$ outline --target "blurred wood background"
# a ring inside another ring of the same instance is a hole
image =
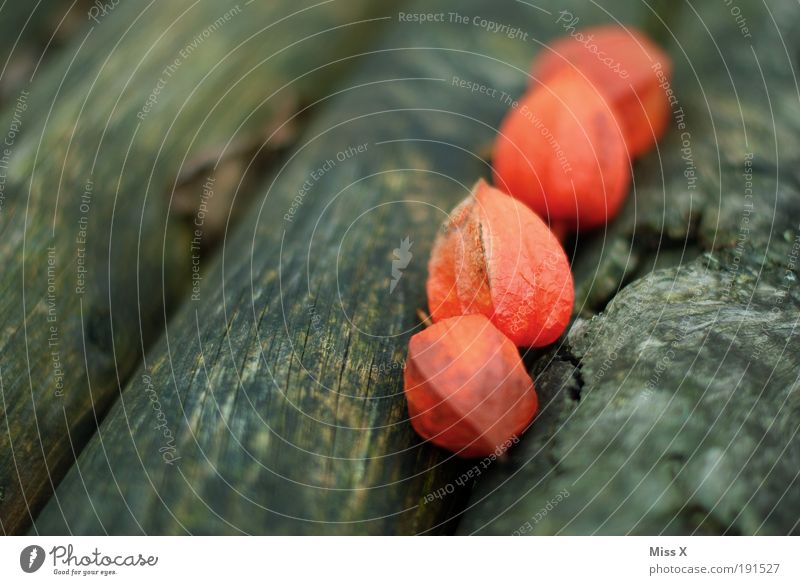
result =
[[[3,127],[15,128],[0,206],[0,256],[3,260],[0,355],[0,520],[4,533],[81,534],[382,534],[797,533],[800,518],[797,319],[798,151],[797,4],[788,0],[733,11],[722,4],[683,2],[494,2],[439,0],[432,2],[181,2],[122,3],[89,19],[93,4],[49,1],[49,12],[2,8],[0,56],[16,74],[0,78]],[[529,63],[548,40],[567,33],[569,24],[619,23],[642,28],[668,50],[675,63],[673,127],[657,149],[636,164],[628,207],[606,229],[569,241],[578,296],[572,330],[556,346],[524,356],[540,391],[541,413],[520,444],[499,462],[462,461],[419,440],[408,423],[401,387],[407,339],[421,327],[427,256],[440,222],[479,177],[490,177],[489,150],[501,117],[529,82]],[[411,261],[390,293],[393,251],[406,236],[413,241]],[[441,21],[416,22],[418,14],[443,14]]]

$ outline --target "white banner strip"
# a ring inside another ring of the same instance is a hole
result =
[[[430,583],[457,583],[462,579],[470,583],[572,583],[582,579],[620,584],[666,583],[800,584],[800,539],[794,537],[535,537],[531,538],[495,537],[404,538],[400,537],[70,537],[6,537],[0,540],[0,583],[16,584],[53,582],[134,584],[167,582],[195,578],[204,583],[224,584],[258,582],[272,583],[381,584],[426,585]]]

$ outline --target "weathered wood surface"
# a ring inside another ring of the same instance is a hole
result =
[[[0,211],[0,255],[3,271],[0,299],[0,525],[7,534],[24,530],[81,449],[147,347],[163,328],[166,315],[177,300],[190,290],[195,256],[205,269],[212,217],[224,228],[231,203],[226,198],[240,186],[241,171],[229,167],[253,145],[271,148],[270,131],[302,104],[325,96],[330,85],[379,30],[379,21],[362,22],[385,9],[365,0],[320,3],[293,0],[242,2],[212,0],[139,3],[123,2],[88,26],[26,90],[24,103],[11,103],[1,119],[12,124],[3,160],[3,187]],[[192,198],[187,219],[171,221],[169,206],[185,208],[187,195]],[[195,229],[201,229],[201,253],[191,249]],[[220,207],[215,214],[204,214],[200,201]],[[201,186],[213,178],[211,191]]]
[[[66,41],[89,21],[86,6],[90,2],[71,0],[36,0],[32,2],[9,1],[0,2],[0,106],[16,98],[20,91],[28,85],[31,80],[47,61],[55,56]]]
[[[685,113],[685,130],[676,129],[636,170],[636,197],[607,232],[578,242],[575,271],[582,315],[561,346],[532,361],[544,407],[536,423],[507,463],[480,477],[458,530],[463,533],[506,534],[783,534],[800,532],[800,354],[797,333],[800,299],[797,283],[800,254],[800,177],[798,170],[800,103],[794,68],[800,12],[793,1],[765,5],[741,4],[750,37],[722,3],[687,3],[669,29],[676,36],[669,47],[677,69],[673,88]]]
[[[199,301],[184,306],[112,411],[35,525],[44,533],[413,533],[443,532],[460,508],[458,498],[432,498],[459,478],[466,464],[420,441],[408,423],[402,388],[402,366],[409,337],[421,327],[415,311],[425,306],[426,260],[437,229],[449,210],[489,168],[479,156],[494,139],[494,130],[509,106],[501,92],[516,97],[527,83],[526,71],[539,43],[564,32],[555,12],[583,2],[553,3],[545,13],[523,3],[440,0],[406,7],[407,13],[445,13],[448,21],[423,24],[396,21],[387,38],[310,129],[300,149],[266,191],[252,218],[226,243],[222,259],[203,282]],[[407,236],[413,242],[410,259],[392,293],[393,253]],[[473,24],[474,17],[522,28],[528,39],[512,38]],[[454,77],[486,86],[492,96],[457,86]],[[608,21],[608,16],[596,8],[584,22]],[[449,22],[450,11],[466,18],[465,23]]]

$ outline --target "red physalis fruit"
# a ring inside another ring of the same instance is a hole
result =
[[[404,378],[405,390],[412,427],[424,438],[463,457],[482,457],[503,449],[527,428],[538,408],[538,401],[531,378],[526,371],[514,344],[483,315],[468,315],[439,321],[411,338]]]
[[[467,314],[483,314],[518,347],[537,347],[550,344],[560,336],[568,325],[574,301],[574,287],[568,260],[558,240],[540,218],[524,205],[481,180],[474,187],[471,195],[456,207],[436,240],[430,259],[427,286],[429,310],[434,321]]]
[[[547,83],[565,69],[575,69],[585,75],[600,91],[613,109],[623,132],[631,157],[639,156],[648,150],[661,136],[667,127],[670,107],[667,95],[660,86],[659,73],[667,79],[671,78],[672,64],[668,56],[639,30],[626,26],[606,25],[579,30],[550,44],[549,49],[541,51],[532,68],[533,83]]]
[[[429,309],[433,321],[462,314],[456,286],[456,255],[459,243],[459,237],[458,232],[472,212],[475,200],[473,195],[477,188],[482,188],[485,183],[481,181],[470,196],[463,200],[450,214],[434,244],[428,266],[429,277],[426,284]]]
[[[602,226],[617,213],[626,195],[630,180],[630,165],[623,137],[612,110],[593,85],[573,71],[565,70],[521,99],[518,106],[510,111],[502,122],[495,146],[493,160],[495,184],[526,204],[543,218],[560,229],[583,230]]]

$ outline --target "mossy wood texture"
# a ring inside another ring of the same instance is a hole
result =
[[[62,0],[38,0],[34,2],[16,2],[8,1],[0,4],[0,107],[15,98],[21,89],[26,87],[40,64],[45,61],[56,52],[58,47],[77,29],[78,12],[85,23],[87,16],[83,9],[75,6],[74,1]],[[6,120],[2,120],[2,127],[6,125]]]
[[[667,44],[675,62],[675,115],[669,135],[636,169],[636,196],[607,231],[578,241],[575,274],[581,315],[562,344],[532,363],[543,404],[541,415],[508,462],[480,478],[458,530],[466,534],[797,534],[800,530],[800,356],[797,333],[800,302],[797,285],[800,248],[800,178],[798,171],[800,104],[794,69],[798,46],[793,34],[800,23],[796,2],[741,6],[748,30],[720,3],[687,3],[669,23],[673,40]]]
[[[170,210],[196,173],[202,181],[215,179],[211,192],[219,200],[226,197],[219,173],[225,162],[241,154],[243,145],[271,147],[270,135],[300,104],[321,98],[379,29],[375,14],[384,8],[362,0],[317,3],[297,0],[256,1],[254,3],[212,0],[119,4],[97,23],[90,22],[27,89],[25,104],[10,103],[1,118],[15,121],[12,143],[2,164],[8,167],[0,210],[0,261],[4,267],[0,293],[0,522],[4,532],[14,533],[26,528],[94,430],[146,348],[164,327],[165,315],[190,290],[194,253],[193,230],[201,229],[202,266],[211,236],[206,232],[211,219],[206,217],[198,202],[210,190],[189,185],[189,196],[195,198],[188,221],[172,221]],[[194,220],[210,220],[198,229]]]
[[[440,223],[478,178],[491,172],[482,156],[494,139],[498,122],[528,82],[527,69],[540,43],[564,32],[556,10],[541,11],[520,2],[441,1],[409,5],[405,13],[444,13],[446,22],[407,22],[395,13],[392,30],[314,122],[292,159],[266,187],[249,223],[243,224],[226,243],[222,259],[204,279],[198,302],[187,302],[125,392],[35,525],[40,532],[113,533],[425,533],[446,531],[461,505],[457,498],[436,499],[429,496],[452,485],[466,464],[419,440],[409,424],[402,388],[402,367],[409,337],[422,326],[415,312],[425,306],[426,259]],[[527,38],[489,31],[481,21],[521,27]],[[610,17],[597,7],[585,22],[608,21]],[[175,445],[168,444],[157,415],[166,422]],[[409,238],[412,257],[402,261],[404,239]],[[451,22],[451,11],[463,19]]]

